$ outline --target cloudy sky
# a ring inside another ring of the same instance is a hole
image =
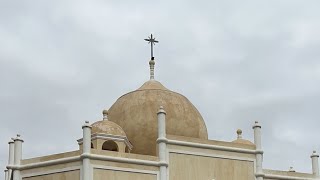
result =
[[[34,0],[26,1],[13,1],[0,0],[0,7],[0,160],[0,167],[5,168],[8,152],[7,141],[19,132],[25,141],[23,145],[23,158],[28,158],[78,149],[76,139],[81,137],[81,126],[86,119],[93,122],[101,119],[101,110],[110,107],[120,95],[140,87],[149,77],[148,63],[150,56],[150,47],[143,40],[152,32],[160,42],[155,48],[156,66],[156,79],[163,83],[167,88],[185,95],[198,109],[204,117],[208,130],[210,139],[233,141],[236,137],[236,128],[242,128],[244,138],[253,140],[252,123],[258,119],[263,127],[264,168],[286,170],[292,165],[296,171],[311,172],[310,155],[314,149],[320,151],[320,133],[319,129],[320,105],[320,21],[319,0],[302,0],[234,1],[187,1],[177,0],[149,1],[84,1],[63,0],[49,1]],[[1,172],[0,179],[4,178]]]

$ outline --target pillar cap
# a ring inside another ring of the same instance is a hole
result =
[[[290,167],[289,170],[289,172],[296,172],[293,167]]]
[[[18,141],[25,142],[21,139],[21,135],[19,134],[17,134],[16,138],[12,139],[15,141],[13,142]]]
[[[257,128],[261,128],[261,126],[258,121],[255,121],[255,124],[253,125],[253,129]]]
[[[315,157],[319,157],[319,154],[314,150],[311,156],[310,155],[311,158]]]
[[[164,106],[160,106],[157,114],[164,113],[162,114],[166,114],[166,112],[163,107]]]
[[[14,138],[11,138],[9,142],[7,143],[10,144],[14,143]]]
[[[92,128],[89,122],[90,121],[85,121],[85,123],[82,127],[82,129],[85,128]]]

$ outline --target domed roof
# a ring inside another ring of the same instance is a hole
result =
[[[237,131],[238,138],[236,140],[232,141],[233,143],[244,144],[250,145],[254,145],[255,144],[250,141],[242,138],[242,131],[243,130],[239,129]]]
[[[92,127],[92,134],[97,133],[101,133],[114,135],[119,136],[126,136],[126,134],[120,126],[113,122],[108,120],[101,120],[96,122],[91,125]]]
[[[161,83],[155,80],[150,80],[146,82],[137,90],[168,90],[168,89],[164,87]]]
[[[163,86],[160,82],[152,79],[143,84],[139,89],[128,93],[120,97],[112,106],[109,110],[109,115],[108,116],[109,120],[114,122],[120,125],[126,133],[128,138],[133,146],[132,153],[151,155],[156,155],[157,123],[157,112],[160,106],[162,105],[167,113],[166,118],[166,128],[167,134],[204,139],[208,139],[207,130],[203,119],[201,115],[192,103],[187,98],[180,94],[169,90]]]
[[[254,145],[251,141],[244,139],[239,139],[232,141],[233,143],[244,144],[250,145]]]

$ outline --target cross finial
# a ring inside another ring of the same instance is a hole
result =
[[[147,40],[150,45],[151,43],[151,60],[155,59],[154,58],[153,53],[153,45],[155,45],[155,43],[159,43],[159,41],[155,40],[155,39],[152,34],[147,38],[149,39],[144,39],[146,42]]]
[[[156,45],[154,44],[160,42],[156,40],[155,39],[152,34],[147,38],[149,39],[144,39],[146,42],[147,40],[150,45],[151,43],[151,60],[149,61],[150,69],[150,80],[153,80],[154,78],[154,67],[155,63],[153,53],[153,45]]]

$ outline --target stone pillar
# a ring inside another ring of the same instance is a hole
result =
[[[83,150],[81,157],[82,155],[82,162],[83,160],[82,166],[82,170],[81,177],[82,175],[82,180],[91,180],[92,176],[91,164],[90,161],[89,156],[91,152],[91,127],[89,123],[89,121],[86,121],[84,125],[82,126],[83,132],[83,142],[82,147],[83,145],[82,152]]]
[[[10,166],[14,165],[14,141],[12,140],[13,138],[8,142],[9,146],[9,152],[8,165]],[[5,180],[10,180],[12,176],[12,169],[10,168],[8,168],[7,175],[7,179]]]
[[[166,135],[166,122],[165,117],[166,119],[166,113],[161,105],[160,108],[157,114],[158,120],[158,137],[157,141],[158,145],[158,149],[160,164],[160,180],[166,180],[167,178],[167,169],[166,152],[167,147],[166,142],[167,142]]]
[[[315,153],[317,152],[315,151],[314,150],[311,156],[312,162],[312,171],[315,176],[315,177],[319,178],[320,177],[319,174],[319,160],[318,162],[319,158],[319,154]]]
[[[253,125],[254,133],[254,143],[256,146],[256,179],[259,180],[263,180],[263,172],[262,167],[263,153],[261,144],[261,125],[257,122],[259,121],[255,121],[255,124]]]
[[[8,170],[6,169],[4,170],[5,176],[5,180],[9,180],[8,177]]]
[[[14,165],[15,167],[19,167],[21,163],[22,155],[22,146],[23,140],[21,139],[19,134],[17,134],[17,136],[14,140]],[[13,172],[13,180],[22,180],[20,173],[20,170],[18,169],[14,169]]]

